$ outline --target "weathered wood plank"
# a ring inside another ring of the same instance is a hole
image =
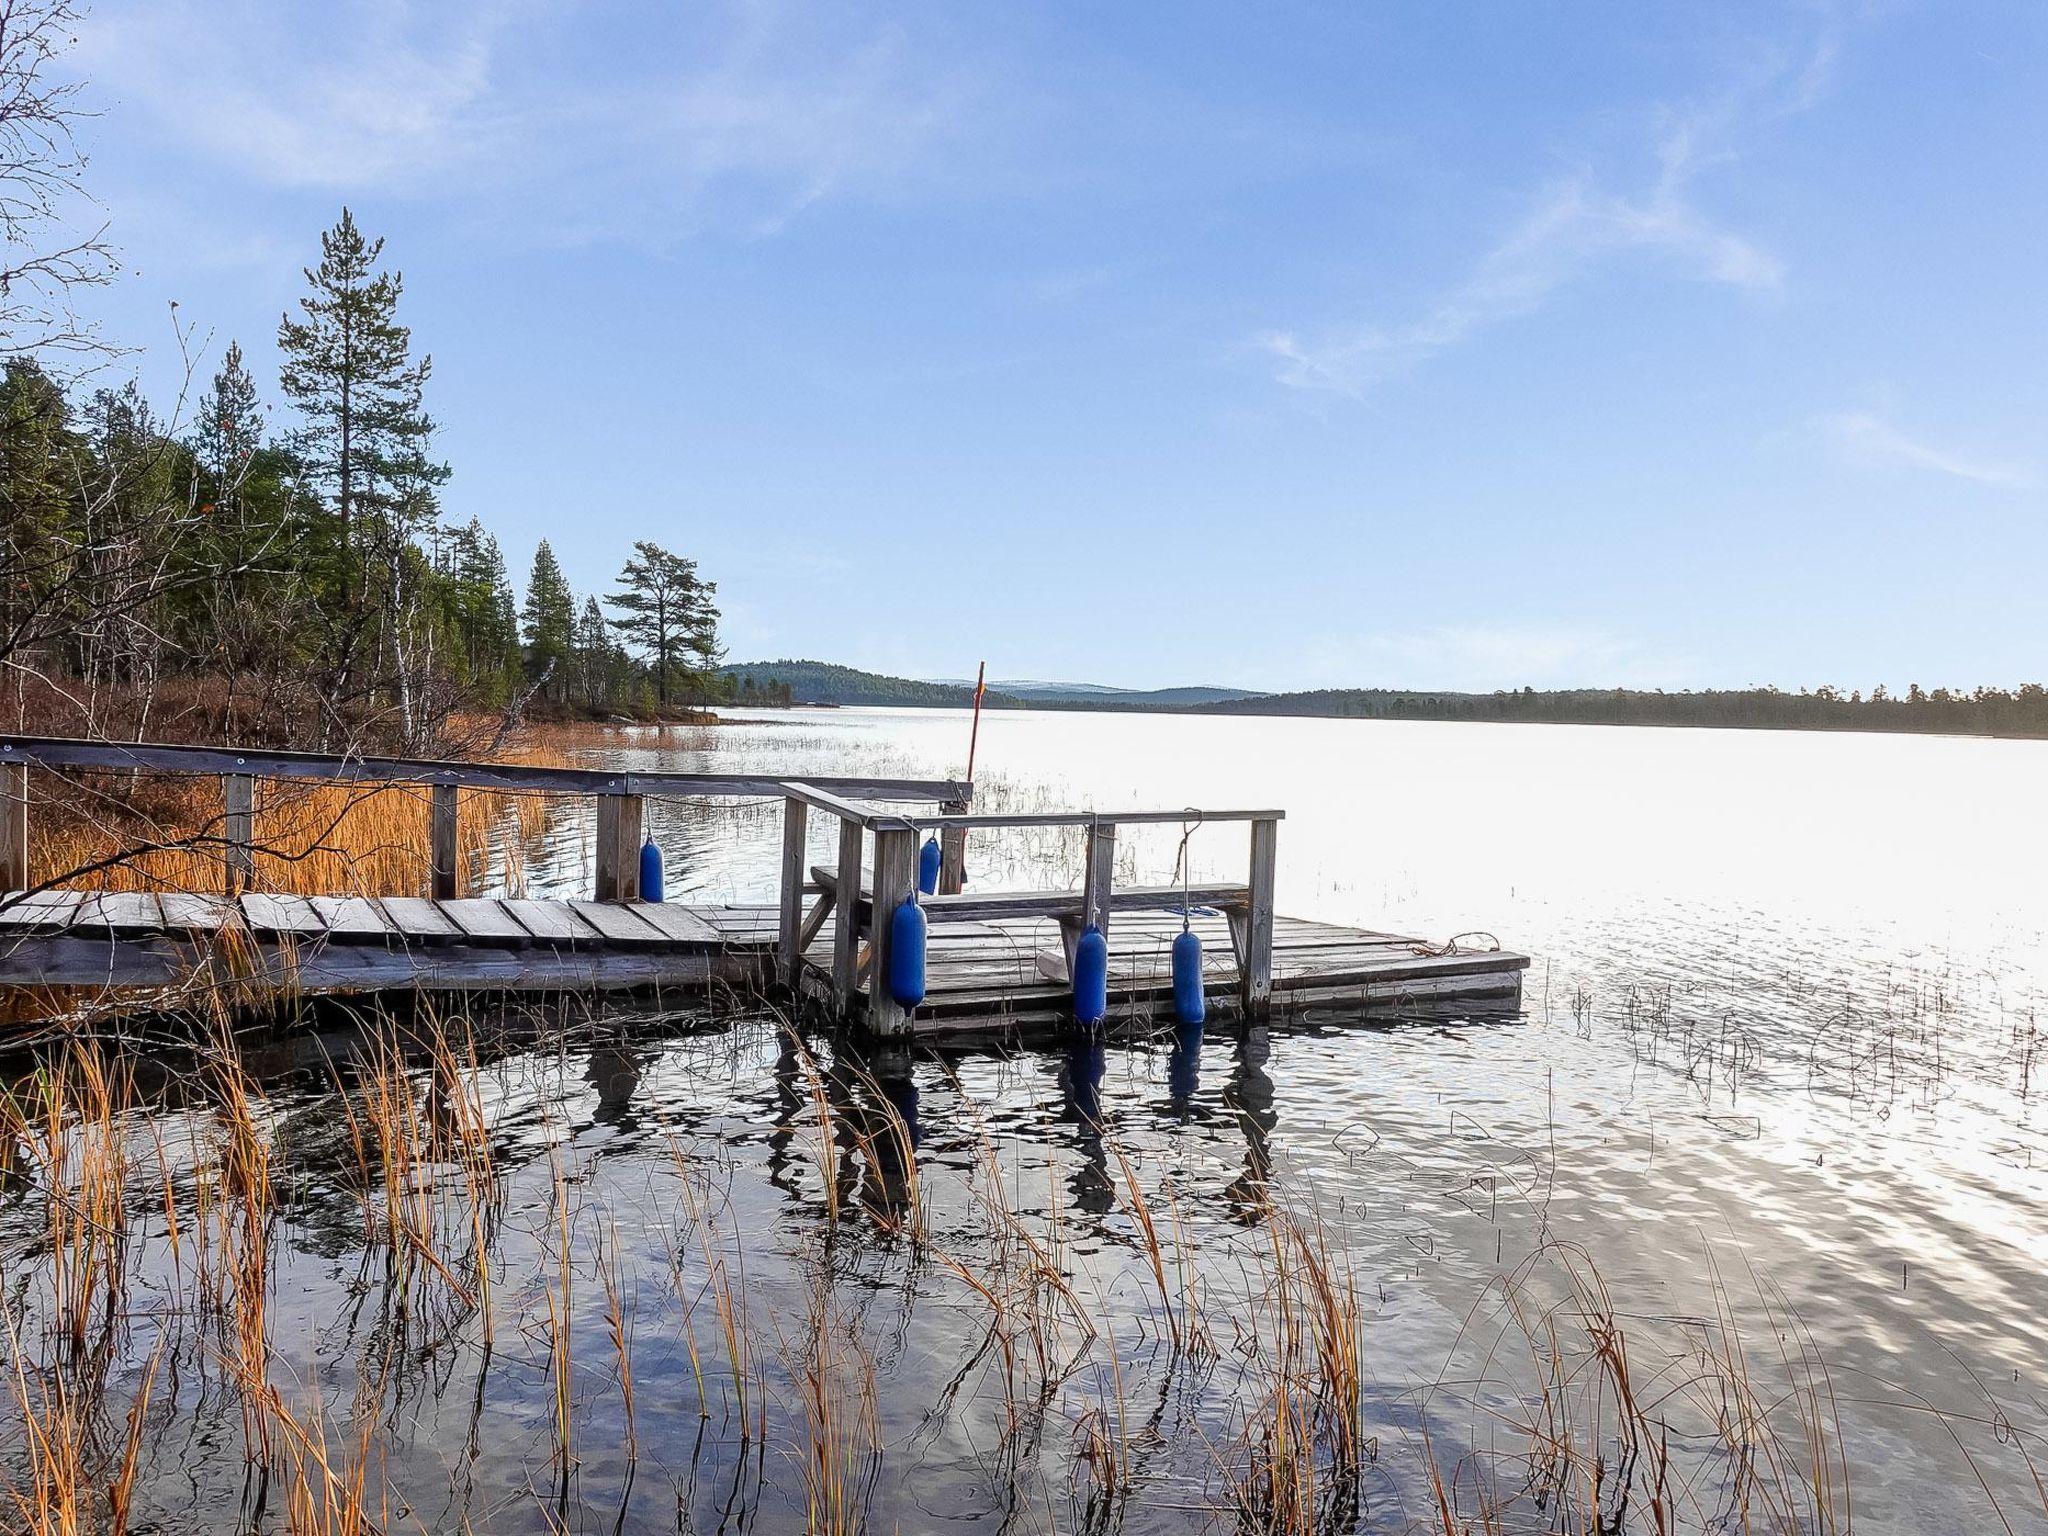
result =
[[[1247,1016],[1256,1018],[1265,1012],[1271,1000],[1277,857],[1277,818],[1253,820],[1249,840],[1249,899],[1244,920],[1241,965],[1242,1006]]]
[[[552,944],[595,944],[603,938],[599,931],[581,918],[567,902],[535,899],[505,899],[499,905],[535,939]]]
[[[638,796],[620,795],[600,798],[597,808],[595,850],[595,899],[600,902],[630,902],[640,900],[640,851],[645,802]]]
[[[786,986],[795,986],[804,946],[804,864],[808,835],[809,807],[800,797],[788,796],[784,802],[778,912],[778,979]]]
[[[161,892],[158,898],[165,930],[197,934],[212,934],[224,926],[239,923],[239,910],[232,898],[205,893],[183,892]]]
[[[659,903],[642,903],[632,906],[631,911],[675,943],[689,945],[724,945],[727,941],[722,931],[683,904]]]
[[[75,913],[71,925],[71,930],[94,929],[117,933],[142,934],[160,932],[163,927],[161,909],[154,894],[145,892],[89,892]]]
[[[835,919],[831,976],[834,1007],[842,1018],[850,1014],[857,1003],[860,983],[859,940],[862,926],[860,905],[849,895],[839,903]],[[840,824],[839,863],[836,874],[837,888],[846,893],[858,892],[862,887],[863,827],[858,821],[843,819]]]
[[[937,894],[946,896],[959,895],[965,888],[965,858],[967,827],[954,825],[940,830],[941,866]],[[972,809],[965,800],[947,803],[941,809],[945,815],[967,815]]]
[[[301,938],[318,938],[326,933],[325,921],[307,899],[296,896],[249,892],[240,897],[240,907],[245,924],[254,932],[283,934]]]
[[[256,779],[247,772],[230,772],[222,778],[224,812],[223,827],[223,854],[225,887],[230,893],[246,890],[255,882],[254,818],[256,801]]]
[[[463,937],[462,929],[440,911],[437,902],[419,897],[387,897],[380,902],[386,915],[410,943],[430,942]]]
[[[919,850],[916,834],[910,831],[882,830],[876,833],[874,887],[876,894],[876,916],[872,926],[871,943],[872,954],[867,1017],[868,1028],[882,1037],[897,1036],[905,1031],[908,1013],[890,991],[889,980],[893,957],[894,917],[900,905],[913,899],[917,887]]]
[[[431,791],[430,834],[430,874],[429,895],[436,899],[454,899],[462,896],[460,840],[459,835],[459,786],[453,783],[435,783]]]
[[[68,927],[89,893],[67,890],[52,890],[37,892],[12,892],[0,897],[0,928],[12,930],[34,930],[46,932],[59,932]]]
[[[927,918],[934,926],[1033,917],[1079,917],[1084,901],[1083,892],[1071,890],[1040,892],[976,892],[926,898]],[[1113,887],[1106,898],[1108,909],[1118,914],[1153,911],[1170,915],[1176,930],[1184,891],[1180,886]],[[1191,886],[1187,892],[1192,907],[1222,910],[1247,906],[1251,895],[1246,884],[1225,882]],[[811,872],[814,881],[836,897],[840,881],[835,871],[814,865]],[[869,899],[865,887],[861,896],[864,913]]]
[[[373,900],[359,896],[317,896],[310,899],[315,910],[334,938],[351,941],[380,941],[399,936],[398,930]]]
[[[28,769],[25,762],[0,763],[0,892],[25,890],[31,883],[29,868],[29,798]]]
[[[523,944],[533,936],[498,900],[490,898],[457,898],[438,902],[439,909],[470,938],[488,943]]]
[[[641,917],[637,907],[620,904],[577,900],[570,903],[576,914],[598,931],[607,943],[643,945],[667,942],[666,936]]]

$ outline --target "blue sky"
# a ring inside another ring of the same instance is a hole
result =
[[[580,591],[603,585],[640,536],[694,554],[720,586],[733,657],[808,655],[919,675],[999,674],[1154,684],[1465,686],[2008,683],[2048,677],[2048,176],[2048,7],[2027,3],[1755,4],[1539,3],[810,6],[99,0],[72,62],[91,82],[90,179],[129,270],[94,306],[161,395],[178,377],[169,301],[213,359],[232,336],[273,383],[275,326],[343,201],[388,242],[417,344],[431,353],[451,516],[485,518],[522,578],[536,539],[550,538]]]

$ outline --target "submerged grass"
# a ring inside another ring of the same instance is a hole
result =
[[[1017,1089],[924,1068],[946,1111],[936,1152],[870,1065],[768,1025],[786,1080],[770,1133],[679,1106],[623,1144],[619,1122],[577,1112],[571,1040],[503,1055],[455,1015],[368,1019],[318,1067],[285,1081],[258,1072],[246,1041],[215,1037],[183,1072],[144,1087],[128,1059],[83,1041],[53,1053],[0,1103],[17,1173],[0,1221],[0,1342],[9,1352],[0,1452],[0,1525],[44,1534],[239,1525],[329,1534],[408,1529],[573,1529],[644,1524],[665,1500],[670,1522],[845,1533],[903,1527],[922,1502],[1009,1512],[1015,1528],[1106,1532],[1190,1524],[1252,1532],[1836,1533],[1860,1511],[1833,1370],[1786,1299],[1763,1280],[1732,1287],[1703,1259],[1709,1311],[1677,1320],[1629,1314],[1586,1252],[1549,1239],[1487,1287],[1434,1381],[1374,1382],[1373,1286],[1360,1276],[1347,1222],[1278,1165],[1219,1207],[1193,1201],[1180,1170],[1126,1144],[1133,1126],[1094,1120],[1060,1156],[1028,1155],[1009,1135]],[[2033,1437],[2001,1409],[1940,1417],[2000,1518],[2048,1517]],[[165,1476],[222,1415],[239,1422],[249,1481],[232,1506],[179,1504],[197,1483]],[[703,1088],[758,1065],[727,1036],[645,1052],[646,1068]],[[802,1220],[763,1221],[756,1150],[788,1144],[776,1209]],[[297,1286],[322,1287],[309,1335]],[[447,1439],[425,1429],[463,1404]]]

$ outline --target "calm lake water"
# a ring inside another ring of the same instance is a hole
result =
[[[391,1530],[1442,1530],[1439,1487],[1460,1530],[1497,1505],[1505,1530],[2048,1530],[2038,1437],[2048,1425],[2048,1161],[2038,1024],[2048,983],[2048,744],[1847,735],[995,712],[982,722],[979,807],[1281,806],[1280,911],[1438,938],[1479,929],[1534,957],[1518,1017],[1317,1022],[1312,1027],[864,1061],[720,1010],[486,1049],[475,1099],[493,1148],[486,1262],[488,1304],[378,1237],[329,1071],[282,1043],[264,1112],[277,1147],[271,1379],[302,1421],[315,1404]],[[159,1342],[143,1503],[159,1529],[288,1527],[283,1495],[243,1477],[244,1418],[190,1321],[193,1261],[138,1196],[123,1336],[105,1373],[115,1399],[130,1401]],[[965,766],[962,712],[782,711],[686,734],[622,733],[612,760],[648,766],[944,776]],[[777,808],[656,806],[673,899],[772,899]],[[1357,1306],[1355,1449],[1339,1450],[1314,1303],[1318,1267]],[[1079,847],[1045,834],[976,834],[972,884],[1076,884]],[[141,1137],[196,1191],[218,1108],[176,1082]],[[573,814],[508,861],[508,879],[539,891],[583,880],[587,821]],[[10,1285],[38,1286],[33,1192],[17,1189],[1,1219]],[[1240,874],[1244,830],[1211,826],[1189,841],[1196,877]],[[1178,830],[1120,846],[1124,878],[1166,879]]]

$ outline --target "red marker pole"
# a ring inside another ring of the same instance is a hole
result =
[[[977,680],[973,695],[973,712],[970,739],[970,749],[967,761],[966,777],[971,786],[974,775],[974,767],[978,742],[978,728],[984,693],[986,664],[984,660],[978,665]]]
[[[973,710],[966,775],[971,791],[977,750],[979,721],[985,690],[986,660],[978,664],[977,677],[973,697]],[[968,828],[962,827],[959,844],[962,873],[964,878],[964,862]],[[971,800],[967,809],[972,809]]]

